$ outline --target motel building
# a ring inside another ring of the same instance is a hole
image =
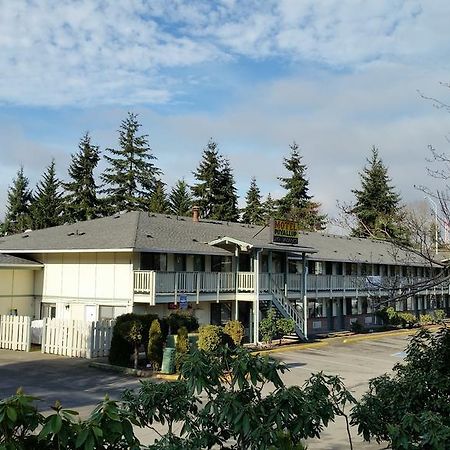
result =
[[[270,227],[200,219],[196,208],[191,218],[140,212],[128,212],[93,220],[0,237],[0,314],[28,315],[37,319],[47,317],[93,321],[113,318],[126,312],[155,313],[162,317],[179,308],[196,316],[201,324],[223,324],[235,318],[243,323],[249,341],[258,341],[258,324],[270,307],[274,307],[280,316],[294,319],[296,333],[302,340],[321,333],[350,329],[352,322],[357,320],[367,328],[376,324],[375,308],[406,287],[431,277],[434,269],[417,255],[380,241],[300,231],[290,222],[272,220]],[[430,289],[423,289],[394,304],[397,309],[418,314],[434,309],[449,310],[449,286],[445,284]]]

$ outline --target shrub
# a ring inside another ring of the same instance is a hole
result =
[[[129,320],[131,321],[122,322],[119,326],[119,332],[125,340],[129,342],[133,346],[134,360],[134,368],[137,369],[138,363],[139,344],[142,342],[142,325],[140,321],[136,320]]]
[[[149,314],[141,315],[133,313],[128,313],[117,317],[115,321],[111,343],[111,346],[108,359],[111,364],[123,366],[128,366],[130,361],[131,354],[133,353],[133,344],[126,340],[121,332],[120,333],[121,324],[126,322],[139,321],[142,326],[142,343],[148,343],[148,334],[150,326],[153,320],[158,318],[158,316],[154,314]],[[161,326],[163,333],[163,337],[167,332],[168,327],[166,322],[162,321]]]
[[[446,314],[444,310],[435,310],[434,313],[434,318],[435,322],[439,322],[443,321],[446,317]]]
[[[108,360],[109,360],[110,364],[122,366],[128,366],[129,364],[131,355],[133,351],[133,345],[124,338],[120,330],[122,323],[134,320],[138,317],[137,315],[132,313],[128,313],[117,317],[115,321]]]
[[[230,336],[234,343],[234,344],[238,346],[241,345],[242,340],[244,336],[244,327],[240,321],[233,320],[226,323],[224,329],[224,333]]]
[[[223,343],[223,331],[222,327],[215,325],[204,325],[199,328],[198,349],[209,353],[217,351]]]
[[[178,330],[177,337],[175,346],[176,350],[176,369],[178,373],[186,355],[189,351],[190,343],[189,345],[188,331],[186,327],[182,327]]]
[[[419,322],[421,325],[425,325],[432,324],[434,321],[434,319],[432,315],[428,314],[421,314],[420,313]]]
[[[418,321],[415,315],[411,313],[405,312],[401,312],[397,314],[402,323],[402,327],[406,327],[411,328],[415,325],[416,325]]]
[[[181,327],[185,327],[188,332],[193,332],[198,330],[199,326],[198,319],[194,316],[189,313],[185,312],[174,312],[169,315],[167,319],[170,329],[173,334],[177,332]]]
[[[352,322],[351,321],[350,328],[353,333],[361,333],[364,329],[364,327],[359,320],[357,320]]]
[[[281,318],[276,321],[276,326],[278,335],[281,337],[288,335],[294,332],[295,328],[295,323],[292,319],[286,318]]]
[[[154,319],[151,324],[149,331],[149,335],[147,355],[148,359],[152,364],[154,370],[158,370],[161,366],[163,355],[163,345],[164,341],[162,335],[160,323],[158,319]]]
[[[259,328],[262,339],[264,343],[272,343],[272,341],[275,337],[277,333],[276,313],[274,309],[270,308],[268,312],[266,317],[260,323]]]

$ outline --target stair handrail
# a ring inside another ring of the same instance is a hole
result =
[[[295,306],[293,306],[291,301],[286,297],[284,293],[280,288],[275,281],[273,277],[271,277],[270,290],[274,298],[280,305],[284,309],[287,314],[294,322],[303,336],[305,335],[304,320],[303,315],[300,314]]]

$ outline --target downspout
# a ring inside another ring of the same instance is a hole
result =
[[[308,269],[307,262],[306,253],[302,253],[303,267],[303,310],[304,328],[303,333],[304,331],[304,336],[307,341],[308,338],[308,330],[307,332],[308,325],[308,314],[307,291],[307,279]]]
[[[259,271],[260,263],[260,256],[263,250],[264,249],[256,249],[256,256],[254,269],[255,281],[255,290],[254,313],[253,311],[254,319],[254,337],[253,339],[256,346],[259,342],[259,320],[260,316],[259,305],[260,283]]]

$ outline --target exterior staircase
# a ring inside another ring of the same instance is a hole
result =
[[[269,290],[272,295],[272,304],[278,312],[282,317],[292,319],[294,322],[294,326],[295,334],[302,340],[307,340],[305,334],[306,326],[303,315],[303,312],[297,308],[297,306],[290,300],[286,296],[283,290],[276,283],[272,277]]]

